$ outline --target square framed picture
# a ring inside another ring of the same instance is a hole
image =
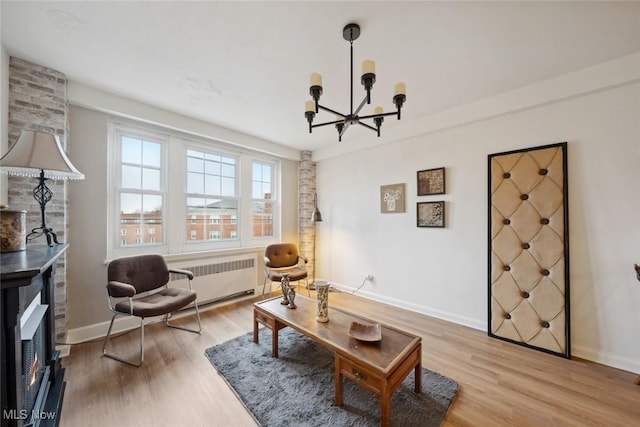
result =
[[[417,196],[432,195],[445,194],[445,167],[439,168],[417,171]]]
[[[437,227],[441,228],[445,227],[445,201],[435,201],[433,202],[417,202],[417,227]]]
[[[385,185],[380,187],[380,197],[381,213],[405,213],[405,183],[400,184]]]

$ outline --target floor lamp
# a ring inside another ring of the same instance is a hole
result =
[[[315,222],[323,222],[322,216],[318,208],[317,203],[317,193],[314,193],[314,209],[311,216],[311,221],[314,225],[313,253],[313,280],[310,286],[310,289],[315,289],[315,282],[316,260],[316,243]]]
[[[48,245],[59,244],[56,233],[46,225],[46,219],[45,212],[47,203],[51,200],[53,193],[46,184],[47,180],[84,179],[84,175],[75,168],[64,151],[57,136],[49,133],[23,130],[16,142],[0,160],[0,172],[13,175],[39,178],[38,184],[33,191],[33,196],[40,206],[41,216],[41,226],[33,229],[26,237],[26,242],[45,234]]]

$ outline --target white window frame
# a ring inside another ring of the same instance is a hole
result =
[[[108,258],[112,258],[151,252],[168,253],[168,247],[166,238],[167,220],[167,165],[169,138],[167,134],[159,131],[143,128],[133,124],[129,125],[113,122],[109,122],[108,151],[108,176],[107,180],[108,190],[108,196],[107,253]],[[161,145],[161,161],[160,168],[161,174],[160,191],[150,191],[144,190],[142,194],[160,194],[163,200],[163,208],[161,214],[163,221],[162,232],[160,238],[161,242],[147,243],[142,239],[136,239],[134,244],[127,246],[121,244],[126,240],[121,238],[119,230],[121,226],[120,209],[120,194],[129,190],[121,188],[121,140],[123,136],[130,136],[158,143]]]
[[[191,139],[185,139],[183,142],[183,159],[184,169],[182,176],[184,181],[183,192],[183,199],[181,203],[182,207],[186,214],[187,197],[191,196],[200,197],[219,197],[223,199],[236,201],[237,213],[234,217],[242,215],[243,210],[241,181],[242,179],[242,165],[243,161],[241,152],[235,151],[222,146],[209,144],[204,144],[197,140]],[[234,196],[203,195],[193,194],[187,193],[187,159],[189,150],[209,153],[215,155],[219,155],[234,159],[235,163]],[[182,250],[186,252],[216,250],[235,248],[244,246],[240,238],[214,240],[208,239],[208,232],[201,240],[196,240],[186,239],[183,244]],[[236,224],[237,235],[241,235],[242,224]],[[216,214],[217,224],[221,224],[221,217]]]
[[[196,252],[219,251],[261,247],[279,241],[281,230],[281,203],[279,195],[281,174],[281,163],[277,157],[252,151],[214,140],[183,134],[177,131],[164,129],[153,125],[142,124],[124,119],[114,119],[109,122],[108,167],[107,184],[108,188],[107,259],[143,253],[155,252],[167,255],[177,255]],[[134,245],[121,247],[119,208],[119,192],[113,190],[120,181],[120,139],[123,134],[142,137],[163,144],[162,179],[163,200],[162,225],[162,233],[156,233],[155,239],[162,243],[142,243],[138,246]],[[186,227],[188,219],[186,210],[187,154],[188,149],[224,154],[236,158],[236,193],[238,201],[236,239],[192,241]],[[272,188],[274,231],[272,238],[263,237],[253,238],[252,165],[254,161],[272,164],[274,173]]]
[[[257,198],[253,198],[253,188],[251,188],[251,214],[250,212],[252,226],[251,227],[252,238],[257,241],[268,241],[279,235],[279,227],[280,221],[276,219],[272,222],[273,236],[253,236],[253,202],[269,202],[273,204],[273,210],[272,214],[273,218],[279,218],[279,214],[280,200],[278,190],[279,186],[278,181],[279,174],[278,169],[278,163],[270,159],[252,158],[251,161],[251,165],[252,171],[250,177],[251,181],[251,185],[253,185],[253,164],[258,163],[270,166],[272,171],[271,182],[271,199]]]

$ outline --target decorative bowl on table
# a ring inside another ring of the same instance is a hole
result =
[[[358,340],[362,341],[373,342],[380,341],[382,337],[381,332],[381,325],[378,323],[371,324],[369,323],[363,323],[356,321],[352,321],[349,327],[348,331],[348,335]]]

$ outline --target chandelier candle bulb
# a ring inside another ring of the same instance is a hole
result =
[[[375,62],[371,60],[364,60],[362,63],[362,74],[375,74]]]
[[[406,87],[405,83],[401,82],[395,85],[395,95],[406,95]]]
[[[310,80],[311,86],[322,86],[322,78],[320,74],[316,73],[312,73],[311,76]]]
[[[305,112],[315,112],[315,105],[314,101],[306,101],[305,104]]]
[[[374,114],[379,115],[379,114],[383,114],[383,108],[381,106],[377,106],[374,110]]]

